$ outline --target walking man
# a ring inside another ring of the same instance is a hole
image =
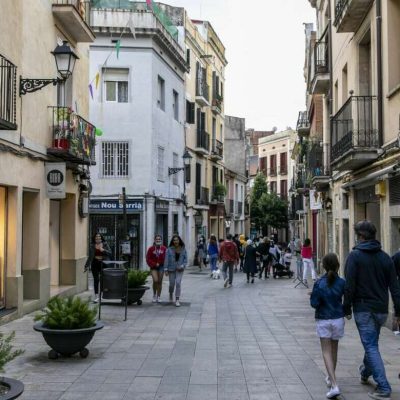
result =
[[[238,263],[240,259],[238,250],[236,244],[233,242],[231,234],[228,234],[226,239],[220,247],[219,254],[219,258],[223,263],[223,267],[222,269],[224,281],[224,287],[232,287],[233,275],[233,270],[235,263]],[[229,270],[229,279],[227,274],[227,270]]]
[[[382,251],[380,242],[376,240],[376,228],[370,221],[359,221],[354,228],[358,243],[348,256],[345,267],[345,275],[346,281],[344,303],[344,311],[347,318],[351,318],[352,309],[361,340],[365,353],[363,361],[359,368],[361,384],[368,384],[368,380],[371,374],[377,385],[376,390],[367,394],[371,399],[390,399],[392,389],[387,379],[384,365],[379,350],[378,344],[381,327],[385,324],[388,314],[389,297],[387,292],[390,290],[395,310],[396,317],[400,318],[400,288],[397,280],[395,268],[392,260],[389,255]]]

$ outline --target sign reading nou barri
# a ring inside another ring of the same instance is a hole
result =
[[[66,196],[65,192],[66,170],[66,163],[45,163],[45,174],[47,197],[50,199],[64,199]]]
[[[89,212],[94,213],[99,212],[104,213],[111,212],[109,213],[122,212],[123,210],[123,204],[117,199],[91,199],[89,203]],[[139,199],[126,199],[126,208],[127,212],[134,212],[143,211],[143,200]]]

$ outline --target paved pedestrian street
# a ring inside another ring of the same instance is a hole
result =
[[[319,343],[314,332],[313,312],[309,305],[308,289],[300,288],[294,289],[293,281],[286,278],[263,281],[257,279],[254,285],[245,283],[245,276],[241,273],[235,273],[233,288],[223,289],[223,280],[211,280],[207,274],[192,267],[186,273],[183,280],[182,307],[178,308],[167,303],[160,305],[151,303],[151,294],[149,290],[142,306],[129,306],[128,322],[123,322],[123,307],[109,305],[103,308],[105,328],[97,333],[89,346],[90,354],[86,360],[78,356],[50,361],[47,357],[48,348],[40,334],[32,330],[33,314],[2,326],[1,331],[16,331],[16,346],[24,349],[25,353],[7,366],[5,375],[23,380],[26,389],[21,399],[54,400],[102,399],[107,400],[295,400],[325,399],[324,369]],[[346,336],[340,344],[337,373],[344,400],[364,400],[373,386],[360,386],[357,370],[363,353],[353,320],[346,325]],[[400,399],[400,383],[398,376],[400,369],[400,339],[385,328],[381,338],[381,347],[389,379],[393,387],[393,399]],[[168,300],[167,285],[165,281],[163,291],[163,299]]]

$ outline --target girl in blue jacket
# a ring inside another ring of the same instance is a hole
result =
[[[338,349],[338,342],[344,335],[344,317],[343,300],[345,281],[338,276],[338,272],[340,264],[336,254],[330,253],[325,256],[322,261],[322,265],[326,272],[314,285],[310,301],[312,306],[315,310],[316,328],[321,344],[322,354],[328,375],[325,379],[327,385],[330,389],[326,395],[328,399],[340,396],[340,390],[337,384],[335,373]]]

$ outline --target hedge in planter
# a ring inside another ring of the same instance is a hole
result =
[[[128,304],[136,303],[139,305],[143,304],[141,299],[145,293],[149,288],[148,286],[145,286],[149,273],[148,271],[134,270],[133,269],[128,271]]]
[[[35,321],[41,321],[34,325],[34,329],[42,333],[46,343],[53,349],[48,352],[49,358],[55,359],[60,354],[64,356],[70,356],[78,352],[80,353],[81,357],[86,358],[89,353],[85,346],[90,342],[96,331],[103,328],[103,322],[96,321],[97,311],[97,307],[91,306],[89,300],[85,301],[78,297],[74,297],[62,298],[57,296],[50,299],[45,309],[35,317]]]
[[[6,336],[2,333],[0,333],[0,372],[4,372],[4,368],[7,363],[11,361],[18,356],[23,353],[23,350],[14,350],[11,343],[15,336],[15,331]],[[24,390],[24,386],[21,381],[1,376],[0,377],[0,400],[10,400],[18,398],[22,394]]]

